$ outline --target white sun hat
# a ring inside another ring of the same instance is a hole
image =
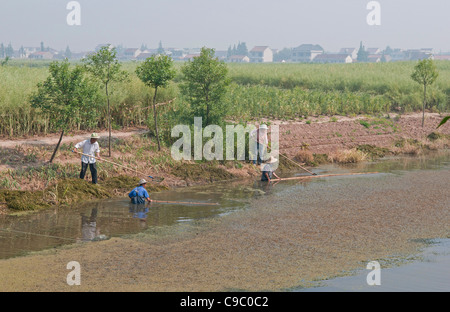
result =
[[[259,127],[259,129],[263,129],[268,130],[268,129],[267,125],[263,124]]]
[[[269,159],[266,163],[270,164],[275,163],[279,160],[278,159],[272,156],[271,155]]]

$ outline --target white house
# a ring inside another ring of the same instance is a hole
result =
[[[308,63],[313,61],[317,56],[322,54],[324,53],[324,49],[319,45],[307,44],[302,44],[292,50],[292,60],[293,62],[297,62]]]
[[[342,48],[339,52],[339,54],[347,54],[351,56],[353,60],[355,60],[357,59],[358,49],[354,48]]]
[[[250,58],[248,56],[242,55],[233,55],[228,58],[228,61],[234,63],[248,63],[250,62]]]
[[[126,50],[125,48],[124,54],[125,58],[132,59],[138,58],[136,57],[143,52],[140,49],[136,48],[127,48]]]
[[[249,52],[250,56],[249,58],[251,63],[264,63],[273,62],[273,51],[267,46],[256,46]]]

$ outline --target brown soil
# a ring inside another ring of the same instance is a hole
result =
[[[307,144],[309,150],[314,153],[321,154],[328,154],[340,149],[350,149],[360,145],[373,145],[379,147],[384,147],[391,148],[395,141],[404,138],[413,139],[424,141],[429,134],[435,131],[443,116],[433,113],[426,113],[425,128],[421,128],[422,114],[414,114],[402,115],[397,119],[395,114],[391,114],[389,119],[384,118],[382,119],[361,116],[352,118],[335,116],[336,120],[329,117],[309,118],[310,124],[305,121],[297,122],[286,122],[276,121],[271,124],[280,124],[280,150],[293,158],[301,149],[304,144]],[[450,123],[441,127],[438,131],[444,134],[450,134]],[[361,120],[370,123],[376,123],[367,128],[360,124]],[[381,120],[382,124],[378,124]]]

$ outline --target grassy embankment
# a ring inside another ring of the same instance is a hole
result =
[[[422,90],[409,78],[415,63],[407,63],[334,65],[296,64],[231,64],[229,68],[232,83],[225,99],[228,109],[228,119],[238,122],[257,121],[262,118],[293,119],[306,119],[310,116],[327,115],[339,115],[354,116],[360,114],[376,115],[392,112],[409,112],[421,110]],[[13,150],[2,149],[2,164],[9,165],[13,168],[3,172],[0,182],[0,203],[11,209],[28,209],[33,207],[19,203],[17,198],[30,198],[36,208],[76,201],[76,196],[70,199],[68,194],[75,194],[80,182],[76,180],[79,169],[79,163],[63,162],[43,166],[44,161],[51,152],[52,147],[31,148],[17,147]],[[29,97],[36,89],[36,84],[48,77],[47,63],[13,63],[0,69],[1,82],[0,87],[0,136],[14,138],[14,137],[54,133],[58,131],[53,125],[51,116],[44,115],[30,106]],[[256,174],[256,169],[238,162],[217,162],[198,165],[186,163],[181,164],[172,161],[168,147],[170,140],[166,137],[166,147],[158,153],[151,139],[142,137],[131,140],[114,142],[113,161],[144,171],[169,176],[179,180],[190,180],[194,182],[206,182],[234,177],[235,170],[246,170],[249,175]],[[148,126],[152,130],[152,119],[148,107],[153,91],[141,83],[134,73],[135,63],[127,63],[123,66],[130,74],[130,80],[113,86],[112,103],[113,129],[122,129],[133,126]],[[119,177],[129,173],[102,162],[99,166],[99,175],[102,185],[93,189],[93,193],[84,198],[100,198],[123,192],[136,184],[137,176],[130,180]],[[324,162],[354,162],[399,151],[394,149],[389,151],[370,146],[362,146],[343,155],[315,155],[305,150],[299,152],[298,160],[309,165],[317,165]],[[167,137],[173,125],[177,124],[186,104],[178,93],[179,75],[168,88],[159,93],[158,102],[178,98],[171,106],[160,108],[160,126]],[[448,112],[450,107],[449,97],[450,63],[437,61],[440,76],[435,85],[429,89],[429,110],[435,112]],[[396,147],[413,154],[431,148],[419,141],[406,141],[396,143]],[[104,107],[96,129],[86,129],[83,124],[70,124],[72,131],[105,129],[106,124],[106,111]],[[70,154],[71,146],[62,146],[58,159],[73,158]],[[24,190],[34,192],[29,194],[16,193]],[[177,70],[182,65],[176,64]]]

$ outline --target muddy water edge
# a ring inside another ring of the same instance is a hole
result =
[[[292,181],[269,185],[251,181],[238,181],[162,192],[154,195],[155,199],[163,200],[201,202],[218,202],[220,206],[172,205],[159,205],[137,208],[129,205],[127,200],[108,200],[85,204],[81,207],[57,208],[25,216],[0,216],[0,263],[0,289],[4,291],[27,290],[70,290],[64,282],[66,262],[79,259],[84,271],[83,285],[77,290],[137,290],[162,291],[287,290],[313,286],[315,282],[349,274],[364,267],[370,261],[379,260],[386,266],[394,265],[416,253],[425,245],[427,239],[450,237],[449,188],[450,153],[442,152],[432,156],[394,158],[349,166],[326,165],[315,170],[318,174],[353,172],[381,172],[374,175],[337,177],[303,181]],[[25,254],[45,249],[44,252]],[[290,176],[304,173],[289,173]]]

